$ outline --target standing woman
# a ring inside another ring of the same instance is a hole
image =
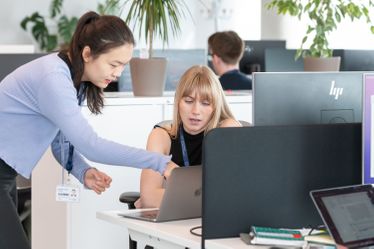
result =
[[[0,83],[0,249],[28,249],[30,246],[21,225],[17,212],[16,175],[20,174],[29,178],[33,169],[50,144],[55,158],[85,186],[99,194],[110,186],[111,178],[104,173],[88,165],[81,155],[95,162],[113,165],[127,165],[139,168],[149,168],[167,177],[176,165],[171,161],[169,156],[130,147],[100,138],[88,123],[81,113],[81,102],[85,100],[90,111],[95,114],[99,114],[103,106],[103,89],[120,76],[125,66],[131,58],[135,42],[132,33],[125,23],[119,17],[111,16],[101,16],[94,12],[88,12],[81,17],[79,21],[68,50],[50,54],[35,60],[20,67],[3,79]]]

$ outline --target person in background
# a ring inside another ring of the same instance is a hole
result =
[[[219,79],[224,90],[252,90],[252,81],[248,76],[244,74],[239,71],[239,62],[243,55],[244,49],[244,43],[237,33],[233,31],[224,31],[222,32],[217,32],[211,35],[208,39],[208,50],[211,57],[212,64],[215,71],[220,77]]]
[[[226,101],[223,90],[217,77],[209,67],[205,66],[193,66],[186,71],[182,76],[180,80],[175,93],[173,119],[171,123],[161,126],[156,125],[149,135],[147,143],[147,150],[161,153],[165,155],[173,155],[171,160],[182,167],[192,166],[201,164],[202,156],[202,144],[204,136],[209,130],[218,127],[238,127],[242,125],[234,118]],[[159,207],[164,193],[164,180],[162,176],[148,169],[143,169],[141,175],[141,196],[134,205],[138,208]]]
[[[27,249],[31,248],[22,227],[17,211],[16,175],[20,174],[25,177],[29,178],[32,171],[47,148],[51,144],[54,156],[64,168],[88,188],[99,194],[110,186],[111,178],[103,172],[89,166],[81,155],[94,162],[120,166],[127,165],[138,168],[149,168],[161,175],[167,177],[176,165],[170,160],[170,156],[134,148],[116,143],[99,137],[88,123],[81,113],[81,104],[85,100],[90,111],[94,114],[99,114],[104,104],[103,89],[118,78],[126,65],[132,57],[134,42],[133,34],[121,18],[113,16],[101,16],[94,12],[88,12],[80,18],[68,50],[50,54],[30,62],[20,67],[3,79],[0,83],[0,226],[0,248],[13,249]]]

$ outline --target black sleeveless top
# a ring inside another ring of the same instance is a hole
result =
[[[184,133],[184,137],[187,150],[187,153],[190,164],[190,166],[199,165],[201,164],[202,158],[202,146],[204,135],[204,131],[198,134],[194,135],[189,134],[183,129]],[[171,160],[178,165],[182,167],[185,166],[184,163],[182,151],[182,147],[180,141],[180,137],[178,133],[178,136],[174,139],[170,136],[171,142],[171,146],[170,150],[169,155],[173,155],[172,156]],[[156,124],[155,128],[158,127],[166,130],[166,129],[157,125]]]

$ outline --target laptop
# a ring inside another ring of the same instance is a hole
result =
[[[128,218],[132,218],[155,222],[159,222],[194,218],[201,217],[202,199],[202,166],[190,166],[188,167],[182,167],[174,169],[166,184],[164,195],[159,209],[144,210],[140,209],[132,212],[118,215]]]
[[[317,209],[327,228],[330,234],[337,244],[350,248],[362,248],[374,245],[374,189],[372,185],[358,185],[354,186],[317,190],[311,191],[311,196]]]

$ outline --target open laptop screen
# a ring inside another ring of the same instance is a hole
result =
[[[331,235],[334,239],[336,243],[352,248],[374,245],[374,190],[371,185],[360,185],[347,187],[312,191],[311,195],[315,204]]]

